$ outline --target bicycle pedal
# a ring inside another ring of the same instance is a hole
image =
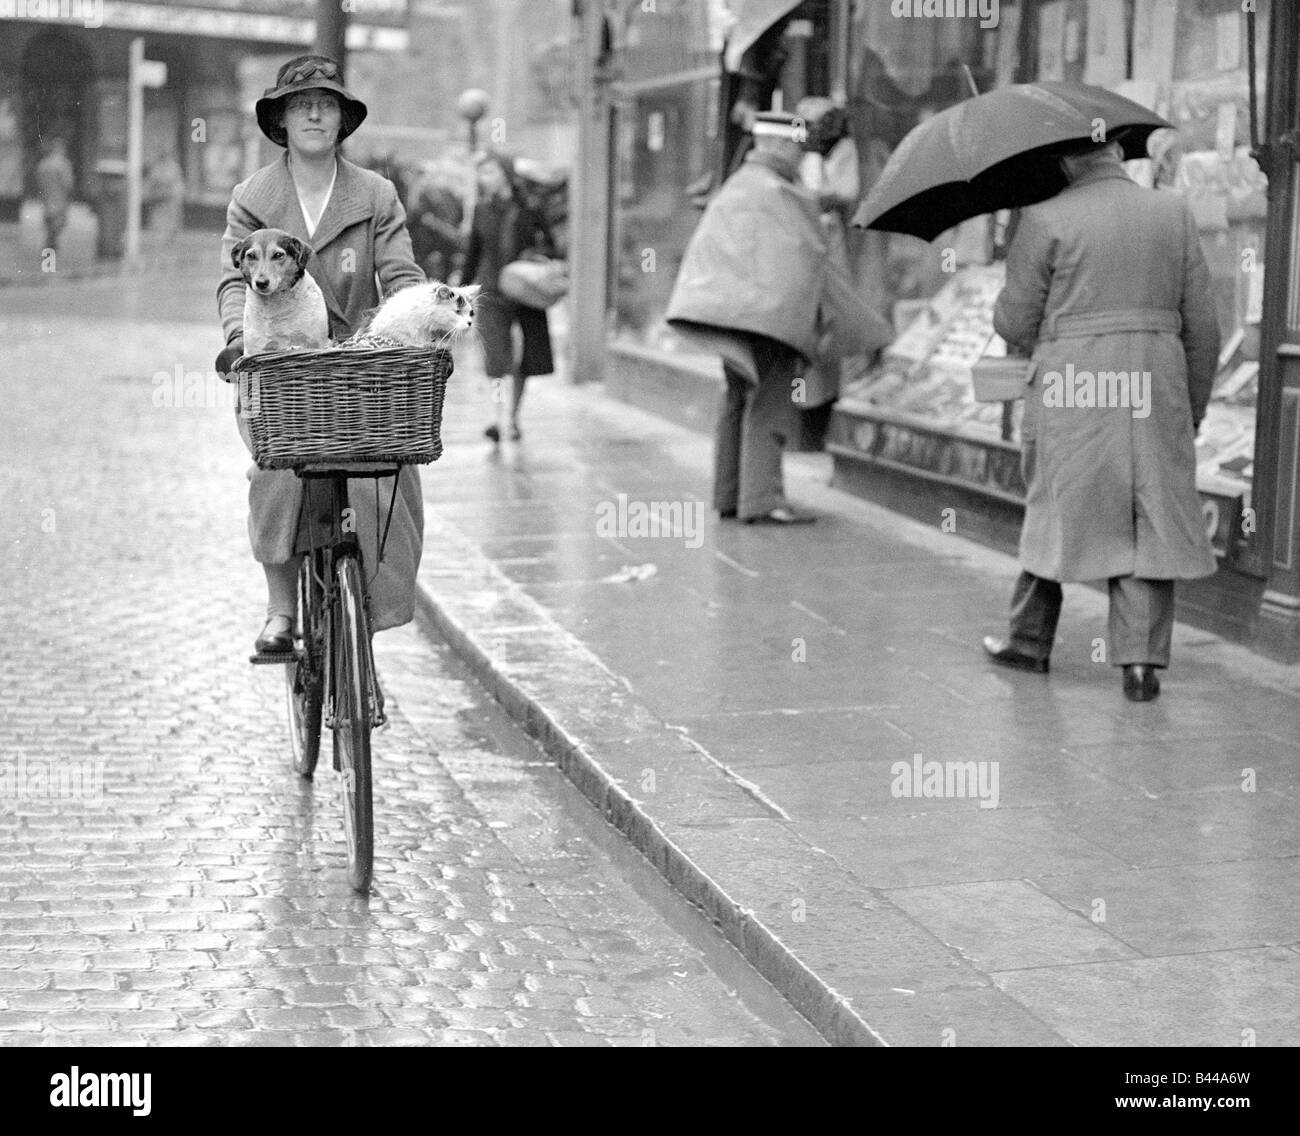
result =
[[[249,662],[255,665],[283,665],[294,662],[297,657],[296,652],[259,653],[255,653],[249,656]]]

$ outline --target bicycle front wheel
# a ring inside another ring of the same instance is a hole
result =
[[[366,618],[361,567],[356,555],[344,555],[335,563],[338,598],[334,651],[334,758],[341,775],[350,882],[355,891],[366,892],[370,886],[373,863],[373,822],[370,735],[372,725],[370,695],[372,685],[369,623]]]
[[[292,749],[293,768],[303,779],[312,780],[319,755],[323,693],[323,619],[321,586],[313,572],[315,555],[307,554],[301,559],[298,592],[298,638],[294,660],[285,669]]]

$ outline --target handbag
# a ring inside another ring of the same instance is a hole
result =
[[[544,310],[555,304],[567,294],[569,286],[567,267],[564,261],[542,257],[530,257],[511,261],[501,269],[499,280],[500,291],[508,298],[527,307]]]
[[[971,375],[974,400],[978,402],[1001,402],[1012,401],[1025,397],[1027,386],[1034,376],[1036,361],[1029,357],[1010,355],[984,355],[971,366]]]

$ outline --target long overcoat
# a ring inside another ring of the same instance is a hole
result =
[[[814,358],[818,344],[817,318],[824,291],[828,241],[820,223],[817,196],[791,179],[774,168],[779,163],[754,150],[711,199],[687,247],[667,309],[666,320],[763,335],[792,347],[806,359]]]
[[[221,251],[222,274],[218,289],[218,305],[227,341],[242,330],[245,284],[230,255],[237,241],[260,228],[279,228],[308,243],[315,250],[306,268],[326,296],[331,337],[339,341],[352,335],[383,296],[425,277],[414,261],[403,208],[391,181],[340,158],[334,188],[314,235],[309,237],[289,169],[287,153],[234,188]],[[416,466],[403,467],[383,561],[376,572],[374,552],[392,494],[393,480],[349,480],[349,495],[370,580],[372,628],[378,631],[413,619],[415,586],[423,539],[422,495]],[[305,544],[307,526],[328,512],[327,493],[312,493],[308,510],[302,510],[304,482],[290,471],[262,471],[254,467],[249,470],[249,536],[255,558],[262,563],[283,563]]]
[[[1117,162],[1094,168],[1056,197],[1024,210],[1008,253],[1006,285],[995,306],[995,328],[1009,343],[1033,348],[1034,377],[1026,393],[1021,462],[1028,490],[1020,548],[1020,564],[1032,574],[1059,581],[1083,581],[1130,575],[1152,579],[1189,579],[1212,574],[1216,568],[1195,485],[1195,431],[1204,415],[1215,375],[1220,337],[1207,268],[1193,217],[1180,197],[1138,187]]]

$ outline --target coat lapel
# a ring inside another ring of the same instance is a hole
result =
[[[374,215],[374,204],[370,194],[366,192],[356,167],[339,157],[338,170],[333,190],[311,242],[318,251],[327,245],[349,227]]]
[[[313,236],[309,240],[316,253],[307,267],[321,287],[328,306],[341,324],[349,326],[349,318],[324,270],[321,255],[324,249],[351,226],[368,219],[374,214],[374,205],[370,195],[365,191],[356,166],[338,157],[338,170],[333,189]]]
[[[262,169],[250,179],[241,195],[240,203],[266,227],[280,228],[301,239],[306,239],[305,227],[288,168],[288,161],[286,153],[279,161]]]

